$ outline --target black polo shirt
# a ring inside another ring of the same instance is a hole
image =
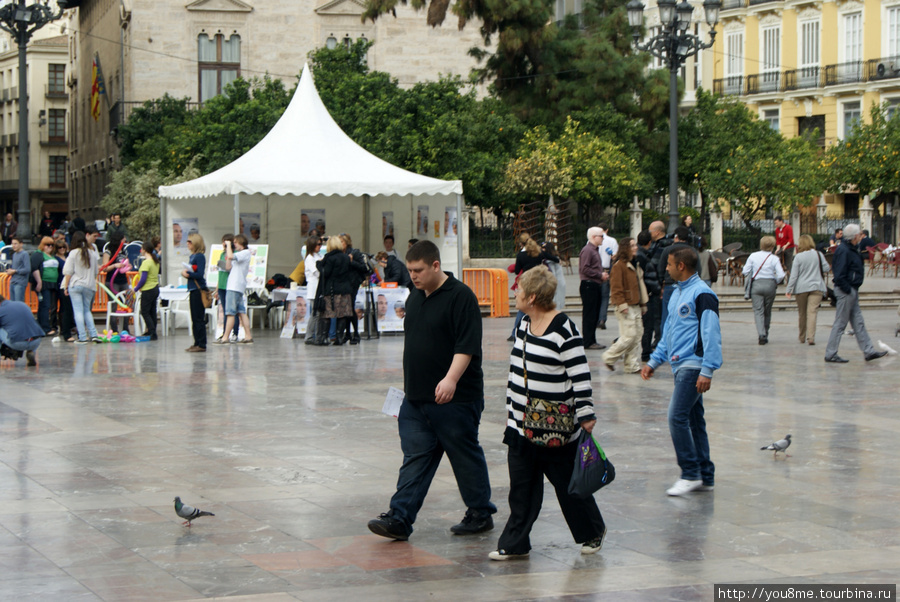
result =
[[[436,386],[447,374],[455,354],[467,354],[473,357],[458,383],[452,402],[471,402],[483,399],[484,395],[482,364],[482,319],[476,296],[470,288],[447,273],[448,279],[428,297],[421,289],[413,289],[406,303],[405,342],[403,361],[405,392],[410,401],[418,403],[429,402],[434,403]]]

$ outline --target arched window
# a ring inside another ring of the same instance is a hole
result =
[[[326,48],[330,50],[335,49],[337,45],[337,39],[332,35],[326,39]]]
[[[227,40],[223,34],[217,34],[211,37],[202,32],[198,37],[199,87],[199,98],[201,103],[215,96],[223,93],[226,86],[240,75],[240,36],[233,33]]]

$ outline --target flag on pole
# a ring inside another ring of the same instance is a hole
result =
[[[99,55],[95,54],[92,65],[92,69],[91,106],[91,115],[95,121],[99,121],[100,111],[100,96],[106,94],[105,86],[100,63]]]

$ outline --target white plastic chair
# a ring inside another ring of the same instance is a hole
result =
[[[123,303],[125,302],[125,297],[128,291],[122,291],[107,302],[107,313],[105,325],[106,330],[109,331],[110,327],[111,319],[114,316],[118,318],[125,318],[132,317],[135,323],[134,330],[137,332],[140,318],[138,310],[136,311],[137,304],[136,300],[130,311],[126,312],[121,312],[117,311],[119,304],[116,300]],[[127,330],[126,327],[121,330]],[[126,320],[125,325],[128,325]]]

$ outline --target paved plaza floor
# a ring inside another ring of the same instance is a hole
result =
[[[184,353],[190,341],[184,329],[155,343],[81,346],[44,344],[37,369],[0,361],[0,598],[6,600],[182,600],[243,596],[250,600],[712,600],[713,583],[896,583],[900,577],[900,355],[866,363],[852,338],[846,335],[840,349],[850,364],[825,364],[823,355],[833,311],[821,311],[816,347],[797,344],[795,312],[776,312],[769,346],[758,346],[751,312],[722,315],[725,362],[705,400],[712,455],[717,467],[715,491],[670,499],[664,491],[679,477],[665,415],[673,382],[666,366],[650,381],[602,368],[599,352],[589,352],[600,440],[617,466],[617,481],[596,495],[610,532],[601,553],[583,557],[572,540],[549,484],[528,561],[494,562],[488,559],[508,515],[504,399],[511,319],[485,319],[486,408],[480,429],[498,509],[493,532],[463,538],[449,533],[465,512],[448,462],[442,464],[408,543],[394,542],[370,534],[365,523],[388,509],[401,459],[395,419],[380,413],[388,386],[402,387],[402,337],[385,337],[355,346],[316,348],[257,330],[255,346],[211,346],[207,354]],[[870,334],[899,349],[896,309],[865,312]],[[172,509],[174,496],[215,514],[184,528]],[[794,435],[789,459],[758,449],[788,433]],[[598,335],[610,345],[616,325]]]

